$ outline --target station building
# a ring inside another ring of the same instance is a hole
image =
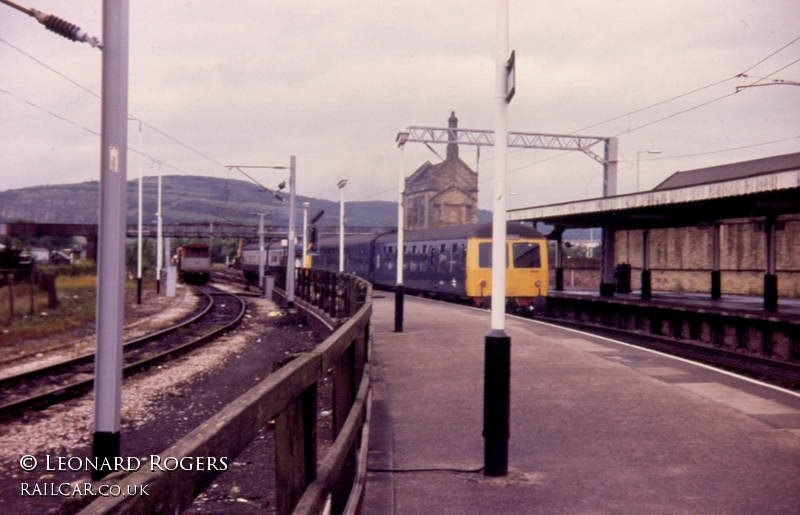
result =
[[[567,228],[602,227],[604,231],[613,231],[612,249],[604,249],[601,264],[601,296],[613,295],[613,268],[623,264],[631,266],[630,286],[642,291],[642,298],[649,298],[651,290],[694,292],[708,292],[717,300],[722,294],[763,295],[766,309],[775,309],[778,297],[800,297],[800,152],[676,173],[651,191],[513,210],[509,211],[508,220],[540,222],[556,226],[553,237],[556,241],[556,291],[563,289],[564,264],[561,234]]]
[[[440,163],[433,165],[427,161],[406,179],[404,196],[405,214],[404,228],[408,230],[477,223],[478,207],[478,174],[459,158],[458,144],[452,142],[447,145],[446,158]],[[448,121],[448,128],[457,129],[458,120],[453,111]]]

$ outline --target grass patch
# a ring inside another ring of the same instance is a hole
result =
[[[96,313],[96,292],[97,278],[93,275],[82,276],[58,276],[56,282],[59,303],[57,308],[52,310],[48,308],[47,294],[34,287],[34,309],[31,315],[30,282],[18,283],[14,285],[14,316],[10,317],[9,302],[9,286],[0,287],[0,345],[14,343],[59,333],[80,327],[87,326],[93,329]],[[137,282],[128,280],[125,284],[125,305],[136,302]],[[152,286],[146,282],[146,287],[154,288],[154,281]]]

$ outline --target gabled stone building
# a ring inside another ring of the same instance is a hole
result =
[[[405,211],[405,229],[411,230],[473,223],[477,223],[478,203],[478,174],[459,158],[458,145],[454,143],[448,143],[445,161],[434,165],[427,161],[406,180],[404,199]],[[458,120],[453,111],[448,121],[448,128],[456,129]],[[449,140],[455,141],[454,134]]]

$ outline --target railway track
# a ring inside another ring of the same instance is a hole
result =
[[[719,346],[642,333],[592,324],[578,322],[546,317],[536,316],[535,319],[561,326],[577,329],[593,334],[614,338],[623,342],[706,364],[748,377],[793,390],[800,390],[800,362],[776,359],[726,348]]]
[[[206,297],[206,303],[200,312],[174,325],[123,344],[123,377],[180,355],[211,340],[239,324],[245,314],[246,306],[244,300],[235,295],[221,291],[209,286],[200,286],[195,289]],[[78,396],[93,388],[94,352],[17,375],[0,379],[0,418],[12,417],[27,409],[46,406]]]

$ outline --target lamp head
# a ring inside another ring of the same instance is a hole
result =
[[[341,189],[345,187],[348,181],[348,179],[346,178],[344,178],[340,180],[337,185],[338,188]]]

